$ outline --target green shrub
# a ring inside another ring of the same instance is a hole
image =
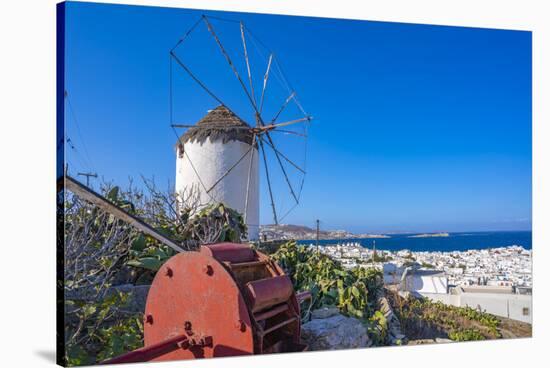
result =
[[[445,304],[439,301],[435,302],[425,298],[413,298],[405,301],[400,308],[394,308],[402,324],[405,328],[409,327],[414,329],[419,324],[427,322],[438,327],[447,332],[449,339],[456,341],[461,341],[480,340],[488,338],[497,338],[501,337],[499,330],[500,320],[496,317],[490,314],[479,311],[469,307],[458,307]]]
[[[370,317],[368,325],[369,336],[375,345],[384,345],[386,341],[388,333],[388,326],[387,319],[381,311],[378,310]]]
[[[466,328],[468,329],[464,329],[454,330],[449,333],[449,338],[454,341],[472,341],[485,340],[485,338],[480,332],[476,330],[471,328]]]
[[[135,313],[121,312],[126,305],[129,295],[121,292],[115,292],[100,302],[90,301],[77,301],[65,300],[66,308],[72,308],[77,321],[66,324],[65,332],[68,337],[65,358],[67,365],[72,366],[96,364],[104,360],[138,348],[143,345],[143,336],[142,313]]]
[[[366,320],[371,316],[375,308],[376,296],[382,285],[382,276],[381,272],[373,268],[356,267],[350,270],[346,269],[338,262],[318,251],[299,245],[294,241],[290,241],[279,248],[272,256],[290,276],[297,291],[308,290],[312,293],[312,304],[311,309],[316,309],[325,306],[336,306],[346,315]]]

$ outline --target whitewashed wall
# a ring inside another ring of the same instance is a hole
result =
[[[184,154],[183,158],[177,151],[176,166],[176,176],[175,187],[177,192],[181,192],[186,188],[193,186],[200,188],[201,203],[221,202],[238,211],[244,215],[248,177],[249,175],[250,155],[253,155],[253,159],[250,178],[250,188],[248,202],[247,221],[249,240],[258,240],[259,232],[259,189],[258,152],[256,148],[252,149],[236,167],[207,195],[205,188],[208,189],[250,149],[250,145],[237,141],[232,141],[225,143],[220,140],[212,141],[208,138],[203,144],[196,142],[187,142],[184,146]],[[190,160],[198,174],[193,170]],[[202,185],[199,180],[199,176],[203,183]],[[189,159],[184,156],[188,155]]]
[[[435,301],[440,301],[446,304],[461,307],[467,306],[476,309],[480,309],[488,313],[528,323],[532,323],[532,295],[505,294],[489,293],[461,293],[456,295],[448,294],[438,294],[426,292],[420,292],[421,295]]]
[[[447,277],[443,275],[420,275],[414,274],[407,277],[407,288],[409,291],[421,293],[426,293],[447,294]]]

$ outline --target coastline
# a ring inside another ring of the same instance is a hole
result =
[[[330,239],[319,239],[319,245],[323,246],[350,243],[358,243],[362,248],[372,249],[374,245],[379,250],[397,251],[406,249],[411,251],[420,252],[442,252],[457,251],[478,250],[496,248],[518,245],[528,250],[532,249],[532,231],[496,231],[494,232],[464,232],[448,233],[448,236],[418,237],[411,237],[418,234],[385,234],[389,237],[381,238],[357,238],[353,237]],[[299,244],[307,245],[316,243],[315,239],[296,239]]]

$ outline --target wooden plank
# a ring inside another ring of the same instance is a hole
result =
[[[70,176],[65,176],[65,188],[85,200],[95,205],[101,209],[111,214],[117,218],[128,223],[144,233],[150,236],[178,252],[186,251],[179,244],[159,233],[149,225],[139,218],[127,212],[111,202],[104,197],[87,187]]]

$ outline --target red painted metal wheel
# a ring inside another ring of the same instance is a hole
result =
[[[245,302],[236,283],[220,263],[210,256],[196,252],[185,252],[173,257],[161,267],[152,283],[147,300],[144,318],[144,342],[146,347],[183,335],[187,336],[188,341],[179,348],[154,359],[159,361],[245,355],[254,353],[253,331]]]

